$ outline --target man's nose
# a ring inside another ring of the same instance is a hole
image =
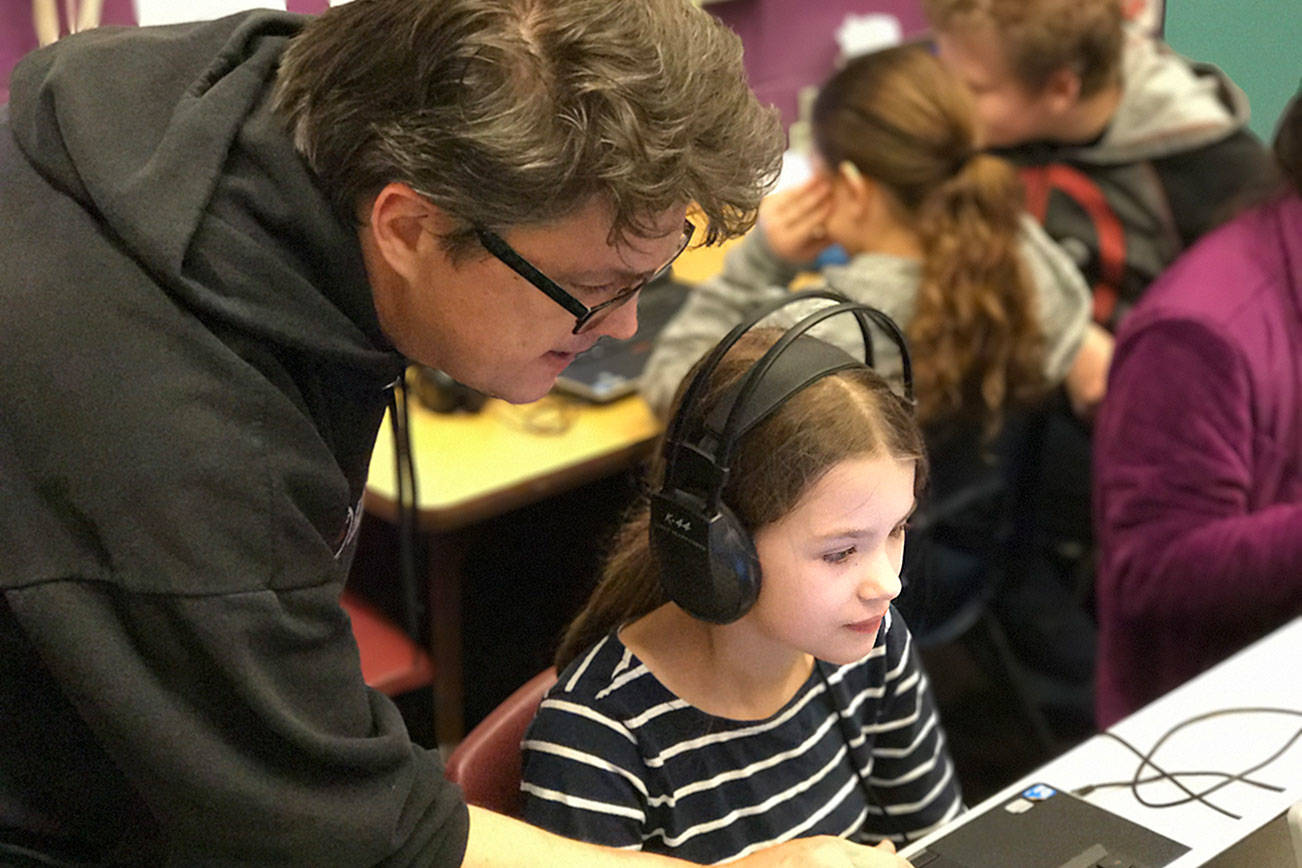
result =
[[[641,293],[639,292],[624,303],[607,312],[595,326],[596,331],[617,340],[630,340],[638,331],[637,307]]]

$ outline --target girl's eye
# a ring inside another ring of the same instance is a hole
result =
[[[856,552],[856,547],[851,546],[847,549],[824,555],[824,559],[827,563],[834,564],[842,563]]]

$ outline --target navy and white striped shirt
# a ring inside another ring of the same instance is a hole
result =
[[[613,633],[565,669],[541,705],[524,741],[525,818],[531,823],[569,837],[615,847],[655,851],[707,865],[739,858],[765,846],[798,837],[828,834],[868,842],[912,839],[962,811],[959,789],[926,678],[918,664],[905,623],[893,611],[888,614],[872,651],[859,662],[843,666],[820,663],[803,686],[776,714],[762,721],[739,721],[711,716],[672,694]],[[856,766],[873,794],[865,794]]]

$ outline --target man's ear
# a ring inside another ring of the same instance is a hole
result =
[[[365,229],[371,236],[375,248],[390,268],[410,283],[414,283],[423,256],[428,254],[431,244],[439,245],[441,236],[452,228],[453,222],[442,210],[404,183],[394,182],[383,187],[361,214]]]

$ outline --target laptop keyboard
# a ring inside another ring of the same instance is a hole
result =
[[[1146,864],[1120,854],[1109,854],[1102,845],[1094,845],[1081,853],[1076,857],[1062,864],[1057,868],[1149,868]],[[924,849],[909,857],[909,862],[916,868],[973,868],[973,866],[953,859],[938,852]]]

